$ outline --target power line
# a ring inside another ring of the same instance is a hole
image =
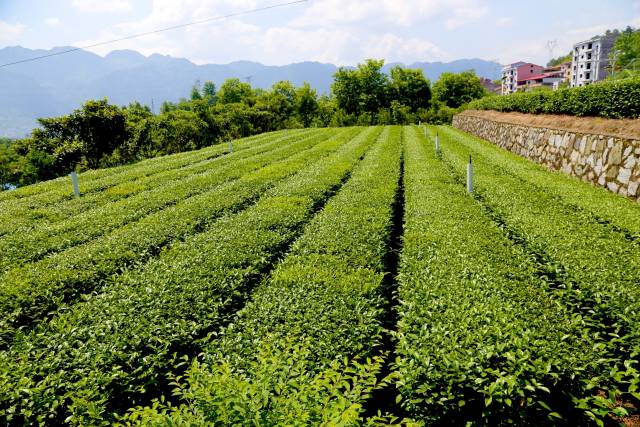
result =
[[[0,64],[0,68],[6,67],[18,64],[29,62],[82,50],[114,43],[163,32],[214,21],[221,20],[243,15],[260,12],[268,10],[290,6],[307,2],[309,0],[297,0],[286,2],[244,11],[194,21],[163,28],[151,31],[134,34],[120,38],[114,39],[80,47],[77,47],[62,51],[43,55],[4,64]]]

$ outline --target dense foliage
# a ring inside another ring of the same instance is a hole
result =
[[[437,82],[433,86],[434,98],[451,108],[457,108],[471,101],[484,97],[487,93],[480,80],[472,71],[468,71],[460,73],[451,73],[447,72],[442,74]]]
[[[505,96],[488,97],[468,103],[467,108],[471,109],[504,111],[509,112],[561,114],[580,116],[591,116],[611,118],[635,118],[640,117],[640,77],[621,80],[610,80],[582,87],[560,89],[556,91],[544,91],[524,93],[520,92]]]
[[[0,185],[24,185],[65,175],[74,170],[82,171],[131,163],[143,159],[198,149],[233,139],[270,131],[289,128],[415,123],[419,121],[448,124],[460,103],[485,95],[479,80],[471,71],[456,75],[447,72],[433,88],[438,90],[432,102],[431,84],[419,69],[407,69],[395,65],[387,75],[382,69],[384,60],[369,60],[354,69],[342,68],[335,73],[332,94],[320,96],[306,83],[298,88],[288,81],[277,82],[269,90],[257,89],[237,78],[228,79],[217,89],[213,82],[195,83],[189,98],[176,103],[163,102],[159,114],[154,114],[149,107],[136,103],[121,107],[109,104],[106,100],[89,101],[68,116],[39,119],[40,127],[34,130],[30,138],[0,145]]]
[[[615,68],[613,71],[613,78],[640,77],[640,30],[634,30],[629,27],[620,34],[616,40],[613,51],[610,55],[611,60],[615,59]]]

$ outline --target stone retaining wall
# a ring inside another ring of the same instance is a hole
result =
[[[528,126],[497,121],[462,113],[453,118],[453,126],[457,128],[492,142],[497,145],[553,169],[564,172],[604,187],[611,191],[628,197],[640,202],[640,141],[621,138],[613,136],[577,133],[565,130]]]

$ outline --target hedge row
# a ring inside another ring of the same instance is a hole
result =
[[[138,194],[169,182],[207,171],[227,161],[224,151],[214,156],[202,152],[188,164],[176,164],[173,158],[168,158],[166,164],[158,161],[151,170],[135,169],[119,173],[101,180],[86,182],[84,174],[80,177],[80,186],[83,196],[79,199],[75,199],[72,194],[70,180],[68,179],[52,191],[36,195],[29,198],[4,202],[0,208],[0,235],[20,233],[25,229],[32,228],[35,224],[45,227],[58,221],[63,220],[96,207]],[[265,152],[278,146],[298,140],[296,136],[282,136],[253,142],[252,144],[235,152],[233,158],[244,157]],[[307,131],[304,135],[316,134]]]
[[[351,128],[338,133],[336,137],[286,159],[245,175],[237,180],[215,188],[211,191],[189,198],[177,204],[117,229],[90,242],[70,248],[34,263],[25,265],[8,271],[0,284],[0,344],[11,340],[16,329],[38,323],[42,318],[54,316],[56,310],[66,310],[66,305],[79,299],[82,295],[97,289],[115,273],[140,263],[155,255],[164,247],[206,227],[226,212],[241,210],[280,180],[302,169],[311,163],[334,151],[360,130]]]
[[[252,299],[218,340],[213,340],[207,347],[203,362],[193,365],[187,373],[184,386],[178,392],[183,402],[182,406],[170,407],[158,402],[152,407],[138,408],[128,415],[127,422],[149,425],[358,425],[363,413],[363,404],[376,386],[382,360],[366,358],[380,354],[385,313],[385,257],[389,254],[393,227],[393,205],[398,190],[401,145],[400,128],[386,129],[376,145],[360,164],[344,187],[306,227],[302,236],[268,281],[257,289]]]
[[[640,260],[637,243],[594,216],[587,210],[579,210],[558,202],[547,190],[513,176],[483,157],[476,156],[476,195],[501,224],[506,233],[532,258],[537,261],[539,274],[546,277],[547,293],[576,317],[584,321],[584,329],[595,342],[589,352],[592,359],[584,368],[593,370],[597,375],[583,378],[586,390],[593,391],[575,396],[574,404],[592,418],[604,417],[610,413],[625,413],[616,399],[639,401],[640,367],[638,361],[640,353],[640,287]],[[470,151],[460,141],[464,136],[449,137],[446,133],[442,138],[443,146],[447,146],[445,157],[462,179]],[[595,390],[606,391],[599,395]]]
[[[634,203],[599,186],[586,185],[577,178],[568,175],[559,171],[552,172],[546,167],[503,149],[490,142],[450,127],[440,127],[437,131],[449,136],[449,138],[462,145],[474,156],[478,155],[483,157],[501,170],[538,188],[554,198],[557,202],[576,210],[582,210],[602,222],[608,223],[614,229],[640,241],[640,204]]]
[[[406,217],[403,249],[401,254],[399,276],[399,317],[396,367],[403,408],[412,416],[435,425],[541,425],[557,423],[560,418],[579,420],[571,409],[571,396],[584,388],[580,379],[589,373],[591,343],[580,318],[573,316],[545,293],[543,280],[537,275],[535,262],[507,239],[477,203],[466,194],[464,186],[454,181],[441,161],[436,158],[432,142],[416,133],[408,136],[405,160]],[[448,156],[448,146],[443,142],[444,154]]]
[[[216,165],[210,165],[202,173],[174,176],[149,190],[86,211],[68,220],[58,221],[52,224],[37,225],[31,229],[0,237],[0,253],[4,254],[0,261],[0,273],[9,268],[37,260],[44,256],[97,238],[127,224],[201,193],[208,191],[221,184],[238,179],[244,174],[284,159],[312,146],[336,133],[326,130],[288,144],[277,144],[265,153],[253,155],[251,150],[245,150]]]
[[[504,96],[491,96],[473,101],[467,105],[467,109],[486,110],[493,110],[509,112],[559,114],[613,118],[640,118],[640,78],[634,78],[602,82],[582,87],[560,89],[555,91],[521,92]]]
[[[294,168],[301,171],[266,191],[256,204],[237,214],[227,215],[202,232],[176,245],[140,270],[125,272],[100,294],[93,296],[24,336],[18,338],[10,350],[0,355],[0,418],[17,425],[43,423],[52,424],[97,425],[113,423],[112,414],[156,397],[166,385],[165,374],[179,368],[182,356],[195,356],[199,351],[199,341],[228,321],[250,292],[251,288],[298,234],[314,213],[341,183],[380,133],[371,128],[349,142],[337,140],[332,154],[327,157],[310,154]],[[249,181],[254,188],[262,181],[273,181],[274,168]]]

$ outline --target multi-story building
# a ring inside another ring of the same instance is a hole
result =
[[[517,62],[512,64],[505,66],[502,73],[502,94],[504,95],[516,92],[516,91],[525,89],[527,79],[534,75],[542,74],[543,67],[535,64],[522,62]]]
[[[607,77],[609,64],[609,55],[615,43],[615,37],[611,36],[598,36],[585,41],[578,43],[573,46],[571,87],[584,86],[603,79]]]

